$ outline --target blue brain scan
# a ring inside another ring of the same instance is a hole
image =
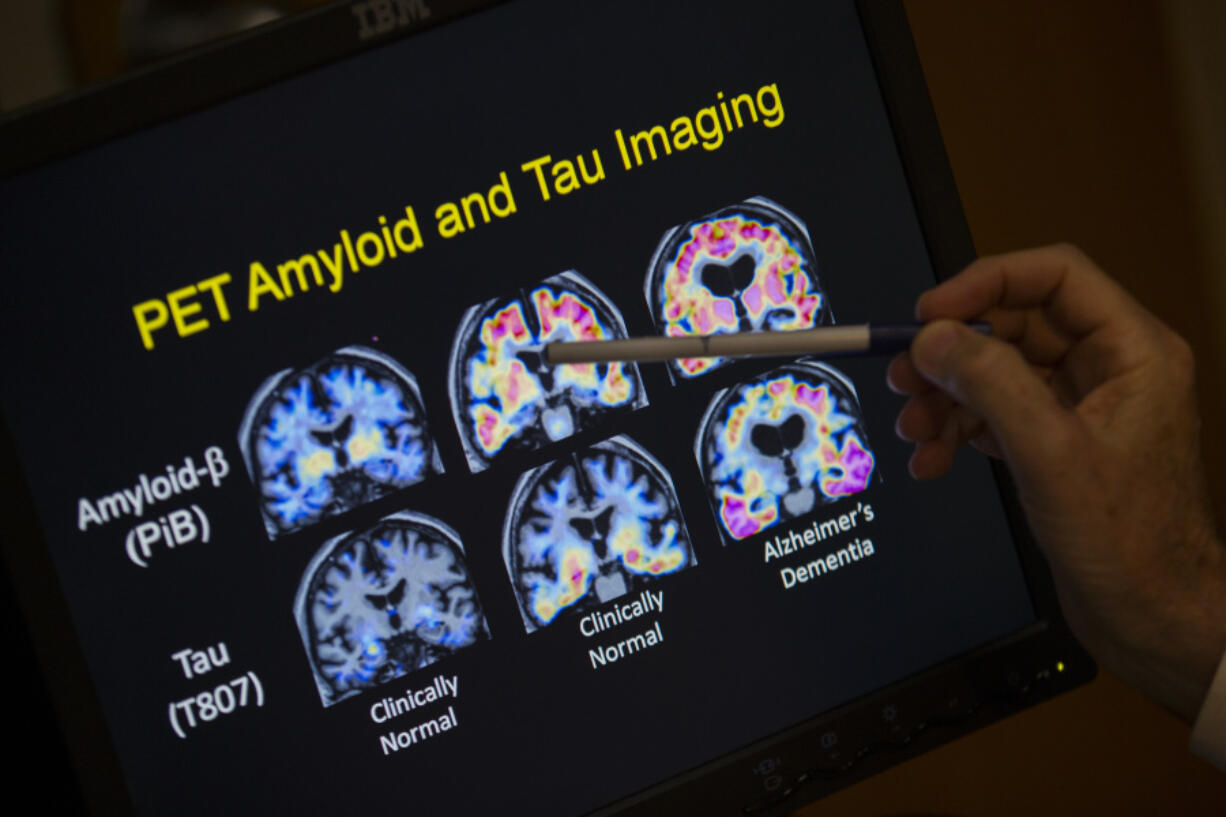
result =
[[[449,391],[453,413],[470,469],[474,473],[488,468],[497,457],[507,453],[532,451],[597,425],[614,413],[643,407],[648,404],[636,364],[627,363],[548,365],[542,356],[542,346],[548,342],[624,338],[628,336],[621,315],[605,295],[578,272],[569,271],[551,277],[513,297],[492,299],[469,308],[461,321],[453,346],[449,369]]]
[[[561,614],[592,610],[603,602],[640,590],[662,576],[696,565],[691,542],[670,476],[656,460],[629,437],[619,435],[533,469],[521,476],[511,497],[503,530],[503,554],[527,631],[532,632],[554,622]]]
[[[725,542],[741,540],[866,489],[873,477],[875,466],[854,386],[842,373],[826,364],[802,361],[785,365],[717,393],[710,402],[695,442],[695,452],[716,520]]]
[[[429,429],[415,377],[390,357],[365,347],[346,347],[301,370],[283,370],[267,379],[250,401],[238,435],[249,475],[260,492],[260,508],[270,539],[291,533],[443,472],[442,462]]]
[[[485,617],[467,569],[463,546],[457,533],[442,522],[426,515],[407,511],[388,516],[367,530],[339,535],[323,544],[303,574],[294,604],[294,614],[324,707],[432,664],[490,636]]]

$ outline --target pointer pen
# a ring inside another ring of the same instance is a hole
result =
[[[681,358],[728,357],[777,357],[807,355],[823,357],[877,355],[890,354],[907,349],[924,324],[920,323],[874,325],[868,324],[814,328],[805,330],[745,332],[685,337],[650,336],[610,340],[555,342],[545,344],[543,350],[544,360],[551,365],[587,363],[666,361]],[[984,322],[970,322],[967,326],[986,335],[991,335],[991,324]]]

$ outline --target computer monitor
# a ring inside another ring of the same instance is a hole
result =
[[[6,564],[87,799],[99,813],[187,814],[390,811],[453,815],[778,814],[1091,678],[1095,668],[1068,633],[1003,471],[977,454],[962,455],[949,477],[922,485],[909,478],[881,357],[549,366],[540,351],[546,341],[792,329],[906,318],[917,295],[973,258],[969,238],[900,5],[890,2],[703,4],[367,0],[332,6],[0,122],[1,373],[6,493],[17,500],[3,518]]]

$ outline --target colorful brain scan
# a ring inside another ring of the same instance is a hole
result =
[[[601,603],[638,590],[663,575],[674,573],[697,563],[671,479],[656,460],[628,437],[617,436],[526,472],[520,478],[510,500],[503,531],[503,554],[527,630],[531,632],[555,622],[562,614],[591,610]]]
[[[624,322],[612,303],[590,282],[574,271],[556,275],[512,298],[490,300],[469,309],[462,320],[452,350],[448,381],[453,413],[471,471],[485,470],[498,455],[513,451],[531,451],[596,425],[612,412],[643,407],[648,403],[636,365],[618,363],[551,366],[543,361],[542,346],[546,342],[627,337]]]
[[[842,374],[827,365],[804,361],[790,364],[717,393],[709,405],[695,443],[695,451],[716,519],[725,541],[741,540],[867,488],[874,472],[875,460],[867,440],[854,388]]]
[[[438,520],[420,513],[405,511],[388,516],[367,530],[342,534],[324,543],[303,575],[294,604],[294,614],[324,707],[361,692],[411,673],[489,637],[488,626],[466,566],[463,546],[456,532]]]
[[[645,293],[659,333],[670,336],[693,336],[762,330],[799,330],[833,322],[830,310],[818,281],[814,255],[806,227],[792,214],[767,199],[756,197],[671,229],[662,238],[654,254],[645,284]],[[693,358],[669,362],[671,372],[682,378],[691,378],[711,371],[729,362],[721,358]]]
[[[415,377],[387,355],[361,347],[346,347],[301,370],[285,370],[267,379],[250,401],[238,435],[248,472],[260,492],[261,510],[270,538],[296,531],[444,471],[430,432]]]

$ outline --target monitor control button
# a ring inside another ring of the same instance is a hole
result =
[[[783,763],[781,757],[763,757],[757,762],[753,768],[753,773],[758,776],[768,777],[776,773]]]

